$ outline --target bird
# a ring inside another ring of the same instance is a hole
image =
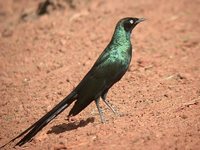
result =
[[[100,97],[110,109],[115,113],[116,112],[109,103],[106,98],[108,92],[111,87],[117,82],[121,79],[128,69],[132,58],[132,52],[131,35],[132,31],[136,26],[136,25],[145,20],[144,18],[127,17],[119,20],[116,25],[113,35],[108,45],[100,55],[92,67],[89,71],[83,78],[77,86],[60,102],[53,108],[37,121],[30,126],[17,136],[7,143],[1,147],[1,148],[10,143],[23,136],[23,138],[16,143],[15,146],[21,146],[28,142],[40,131],[51,121],[62,112],[69,106],[74,102],[73,108],[69,111],[68,117],[76,116],[78,114],[87,107],[90,103],[94,101],[100,116],[101,122],[105,124],[105,119],[104,119],[102,111],[99,105]]]

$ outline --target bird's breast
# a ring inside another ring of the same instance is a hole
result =
[[[131,60],[131,55],[133,54],[128,51],[116,51],[114,52],[110,55],[110,60],[112,63],[117,65],[118,66],[123,66],[121,67],[125,66],[129,65],[129,64]]]
[[[126,70],[127,70],[131,60],[131,56],[124,52],[115,52],[115,53],[110,55],[109,59],[107,60],[106,69],[104,71],[105,74],[107,74],[107,76],[114,77],[115,75],[120,74],[124,72],[126,72]]]

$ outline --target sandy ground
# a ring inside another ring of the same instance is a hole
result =
[[[134,149],[191,150],[200,149],[200,34],[200,11],[199,7],[200,1],[176,0],[123,0],[110,1],[96,0],[88,0],[82,1],[78,0],[66,1],[64,6],[58,4],[54,7],[49,9],[47,14],[37,17],[31,15],[37,8],[40,1],[14,0],[0,0],[0,7],[0,113],[0,146],[8,141],[33,123],[61,100],[75,87],[91,67],[110,40],[116,23],[121,18],[129,16],[144,17],[149,20],[137,26],[132,36],[132,42],[135,50],[130,69],[120,81],[109,91],[108,96],[109,101],[118,112],[118,116],[113,115],[111,111],[101,102],[107,120],[106,124],[101,124],[96,107],[93,103],[77,116],[72,123],[65,119],[70,109],[65,111],[44,128],[31,142],[25,145],[22,149],[34,149],[38,150],[47,149],[73,149],[78,150],[89,149],[107,149],[125,150]],[[24,20],[19,18],[23,14],[29,14]],[[5,149],[12,149],[13,144],[6,146]]]

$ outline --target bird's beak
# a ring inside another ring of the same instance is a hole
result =
[[[141,22],[147,20],[144,18],[139,18],[135,23],[137,24]]]

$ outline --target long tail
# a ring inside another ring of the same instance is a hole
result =
[[[76,93],[75,92],[71,92],[70,94],[59,103],[51,110],[41,118],[28,128],[20,134],[4,145],[0,147],[0,149],[4,147],[8,144],[14,141],[25,134],[27,134],[14,146],[21,146],[25,144],[25,143],[29,141],[44,127],[53,119],[68,107],[77,97]]]

